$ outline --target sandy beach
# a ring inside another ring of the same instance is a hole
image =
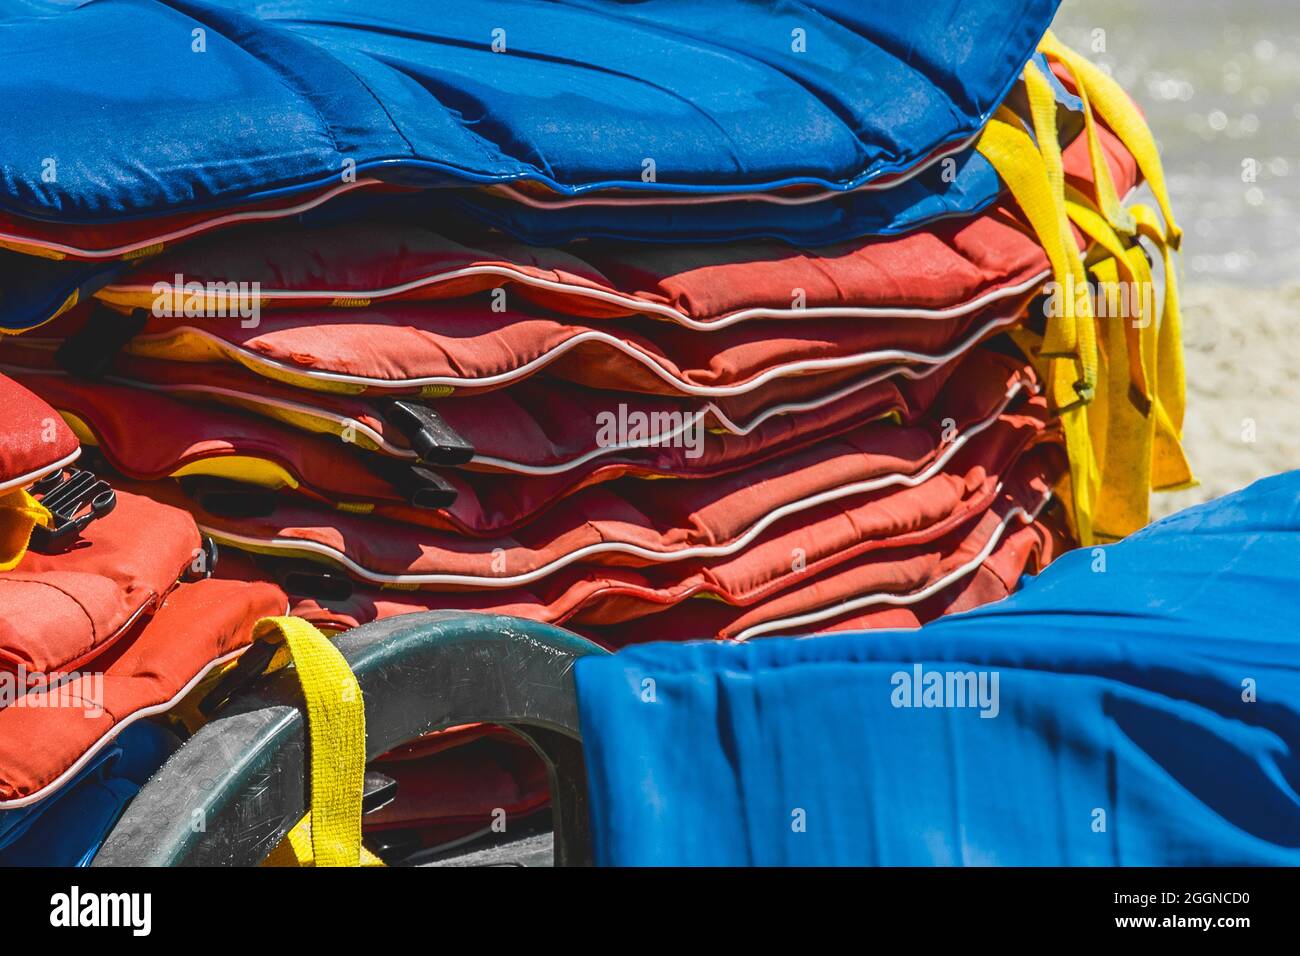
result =
[[[1297,331],[1300,327],[1300,284],[1258,289],[1192,281],[1182,286],[1187,377],[1187,411],[1184,434],[1186,450],[1200,483],[1198,487],[1154,496],[1153,515],[1158,517],[1242,487],[1261,477],[1300,466],[1300,369],[1298,365]]]
[[[1176,8],[1138,0],[1064,0],[1054,26],[1059,36],[1110,72],[1138,101],[1159,143],[1175,212],[1183,229],[1181,278],[1187,376],[1186,448],[1200,487],[1154,496],[1152,511],[1157,517],[1243,487],[1258,478],[1300,466],[1300,272],[1300,166],[1294,145],[1300,129],[1300,37],[1291,0],[1180,0]]]

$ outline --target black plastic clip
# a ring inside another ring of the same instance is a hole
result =
[[[259,640],[252,643],[238,659],[234,667],[225,673],[209,693],[199,702],[198,709],[203,716],[209,717],[239,691],[246,687],[262,675],[270,664],[281,644],[277,642]]]
[[[29,546],[31,550],[45,554],[54,553],[70,545],[91,522],[110,513],[116,505],[116,494],[109,484],[88,470],[67,469],[54,472],[39,480],[31,487],[30,492],[52,515],[53,522],[50,528],[38,527],[33,529]]]
[[[474,448],[452,429],[433,408],[420,402],[407,399],[391,399],[380,402],[380,411],[384,419],[404,435],[420,460],[427,464],[454,466],[466,464],[474,457]]]
[[[366,463],[374,472],[390,483],[399,494],[413,507],[431,510],[450,507],[455,501],[458,495],[457,489],[438,474],[430,469],[401,460],[373,455],[366,455]]]
[[[278,501],[278,493],[274,490],[227,479],[202,476],[189,476],[180,479],[181,489],[205,511],[217,517],[266,517],[275,512]]]
[[[199,553],[195,556],[195,560],[188,565],[182,577],[183,581],[192,582],[212,577],[216,567],[219,556],[219,549],[217,543],[210,535],[202,534]]]
[[[353,581],[342,572],[333,569],[327,565],[304,559],[262,555],[253,557],[258,567],[266,573],[287,593],[295,597],[306,597],[324,601],[347,601],[353,594]]]

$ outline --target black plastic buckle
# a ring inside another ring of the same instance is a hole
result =
[[[298,597],[307,597],[325,601],[344,601],[350,598],[353,592],[353,581],[344,573],[333,569],[327,565],[299,558],[259,555],[253,555],[255,564],[268,575],[288,594]]]
[[[109,484],[90,471],[66,468],[39,479],[29,491],[52,515],[53,522],[50,528],[38,527],[33,529],[29,545],[31,550],[44,554],[50,554],[62,550],[72,543],[90,523],[110,513],[116,505],[116,494]]]
[[[238,659],[234,667],[225,673],[209,693],[199,702],[198,709],[203,716],[210,717],[239,691],[249,685],[264,673],[274,657],[281,643],[259,640],[252,643]]]
[[[402,460],[367,454],[365,461],[370,469],[390,483],[394,488],[411,506],[422,509],[434,510],[450,507],[458,497],[457,489],[435,472],[427,468]]]
[[[427,464],[454,466],[466,464],[474,457],[474,448],[450,427],[433,408],[420,402],[407,399],[392,399],[379,402],[380,412],[384,419],[404,435],[420,460]]]
[[[202,534],[200,550],[182,576],[183,581],[192,582],[209,578],[213,576],[219,556],[219,549],[215,540],[207,534]]]
[[[202,476],[189,476],[180,479],[181,489],[204,510],[215,516],[238,518],[266,517],[275,512],[278,501],[278,491],[222,478]]]

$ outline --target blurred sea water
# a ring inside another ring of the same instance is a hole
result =
[[[1140,104],[1159,142],[1176,214],[1185,231],[1183,267],[1186,280],[1261,286],[1300,282],[1300,0],[1063,0],[1054,28],[1061,39],[1110,71]]]

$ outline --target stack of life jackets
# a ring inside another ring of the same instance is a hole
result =
[[[1055,2],[940,2],[910,13],[818,0],[805,13],[688,3],[455,4],[431,18],[423,4],[390,1],[364,13],[330,0],[132,5],[129,32],[114,25],[115,0],[62,9],[16,0],[0,3],[14,91],[58,69],[80,79],[35,103],[7,98],[7,128],[34,132],[7,148],[0,234],[6,285],[0,370],[53,406],[123,499],[185,516],[221,550],[217,578],[283,589],[293,613],[333,632],[395,614],[432,609],[502,612],[565,625],[609,647],[657,639],[730,638],[910,625],[1000,599],[1067,548],[1118,539],[1146,523],[1149,493],[1193,480],[1180,448],[1183,378],[1174,254],[1179,240],[1151,133],[1117,84],[1047,32]],[[487,827],[485,807],[523,814],[545,803],[545,778],[530,755],[487,727],[447,731],[380,762],[405,784],[372,828],[390,831],[391,846],[434,847]],[[52,121],[79,131],[43,164],[35,129]],[[152,89],[150,109],[130,113],[112,98],[114,89]],[[1157,207],[1124,201],[1144,181]]]
[[[6,413],[0,433],[0,714],[0,864],[78,865],[87,863],[128,801],[180,742],[175,733],[153,715],[169,714],[182,730],[186,700],[249,646],[257,619],[284,613],[287,598],[275,585],[212,579],[210,555],[191,516],[182,510],[117,489],[80,467],[78,440],[53,408],[11,379],[0,376],[0,394]]]

